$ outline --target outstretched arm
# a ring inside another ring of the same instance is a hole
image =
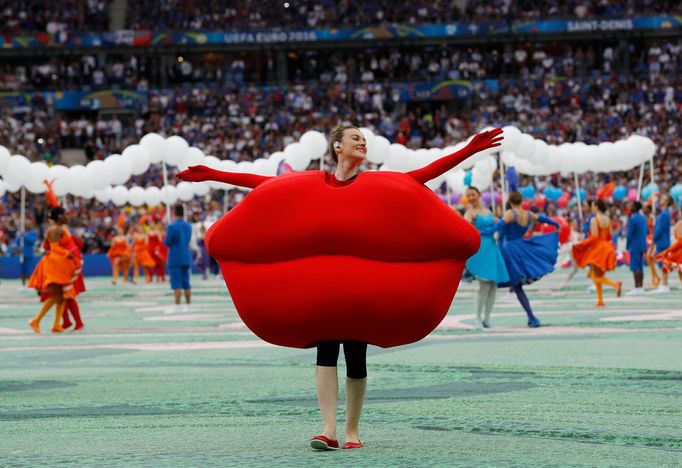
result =
[[[503,138],[501,135],[504,130],[497,128],[492,130],[480,133],[474,136],[470,142],[462,149],[448,156],[441,158],[422,168],[408,172],[408,174],[415,178],[419,183],[425,183],[441,175],[473,155],[483,150],[494,147],[500,146],[500,142]]]
[[[253,188],[272,178],[272,177],[253,174],[228,172],[216,170],[202,165],[192,166],[185,170],[180,172],[175,176],[182,181],[196,182],[211,181],[220,182],[242,187]]]
[[[548,224],[553,226],[558,230],[560,229],[560,225],[555,221],[548,217],[544,215],[540,214],[541,215],[537,215],[537,220],[538,222]]]

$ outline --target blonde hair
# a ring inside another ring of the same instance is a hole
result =
[[[357,129],[359,128],[351,125],[338,125],[332,129],[329,140],[329,149],[330,155],[332,159],[335,163],[338,163],[338,157],[336,152],[335,143],[341,143],[345,131],[349,129]]]

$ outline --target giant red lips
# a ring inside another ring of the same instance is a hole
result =
[[[352,183],[341,187],[330,185],[324,172],[309,171],[270,177],[215,171],[204,166],[195,166],[178,174],[179,178],[192,181],[212,180],[255,188],[239,205],[213,225],[206,234],[207,251],[218,261],[238,313],[246,325],[263,340],[279,345],[304,348],[329,340],[356,340],[384,347],[402,345],[420,340],[433,330],[446,315],[457,289],[466,260],[478,250],[481,238],[475,228],[445,204],[423,184],[480,150],[498,145],[500,129],[476,135],[467,147],[424,168],[409,173],[389,172],[360,173]]]
[[[357,340],[385,347],[407,344],[421,339],[433,330],[446,315],[458,285],[466,259],[478,250],[480,238],[475,228],[442,202],[428,189],[406,174],[386,172],[362,173],[348,186],[336,187],[326,184],[324,172],[303,172],[283,175],[260,185],[234,209],[211,227],[206,236],[207,250],[219,263],[232,298],[242,321],[259,337],[273,344],[303,348],[328,340]]]

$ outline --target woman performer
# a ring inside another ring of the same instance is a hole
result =
[[[84,243],[81,239],[70,232],[68,228],[69,218],[64,209],[59,217],[57,225],[70,235],[64,241],[64,245],[73,255],[78,262],[78,267],[72,284],[74,292],[73,297],[67,297],[63,315],[62,328],[67,329],[75,324],[74,331],[81,331],[84,327],[80,313],[79,305],[77,301],[77,296],[81,293],[86,291],[84,279],[82,271],[83,265],[83,261],[82,250]],[[42,302],[46,301],[50,296],[50,292],[43,292],[40,297]],[[46,239],[43,244],[44,251],[50,251],[50,244]],[[48,185],[48,204],[51,195],[56,199],[50,185]],[[73,323],[69,317],[73,318]]]
[[[153,270],[153,274],[157,277],[157,282],[165,282],[165,273],[167,260],[168,250],[162,241],[165,235],[163,225],[159,224],[154,224],[148,236],[148,249],[151,256],[155,263]]]
[[[617,297],[621,297],[622,289],[622,283],[613,281],[605,276],[606,272],[616,269],[616,254],[612,239],[612,223],[610,217],[606,214],[607,208],[606,203],[602,200],[594,200],[591,206],[591,210],[594,215],[590,222],[590,236],[585,240],[573,246],[573,257],[577,265],[582,268],[590,264],[590,271],[589,276],[595,284],[597,299],[596,307],[604,307],[603,294],[603,284],[607,284],[615,288]]]
[[[512,288],[528,317],[527,327],[535,328],[541,325],[540,320],[534,315],[530,304],[522,285],[533,283],[543,276],[553,271],[557,259],[559,244],[558,231],[560,227],[555,221],[543,215],[537,215],[522,208],[523,198],[519,192],[514,191],[509,194],[509,203],[510,209],[506,210],[502,218],[495,227],[484,230],[481,234],[491,234],[495,231],[501,232],[503,239],[501,250],[509,276],[509,281],[499,282],[498,286]],[[535,221],[552,225],[558,230],[543,235],[524,238],[525,234],[532,229]]]
[[[121,227],[115,226],[116,234],[112,239],[112,243],[107,253],[107,255],[111,263],[112,269],[112,284],[116,286],[118,282],[119,272],[122,276],[124,285],[128,282],[129,273],[131,261],[131,249],[128,242],[128,238]]]
[[[54,324],[51,331],[56,333],[63,332],[62,319],[67,299],[73,299],[77,296],[74,284],[78,275],[77,271],[81,268],[81,262],[76,258],[71,250],[72,242],[70,233],[61,226],[60,219],[65,213],[64,209],[60,207],[51,208],[49,216],[52,225],[46,233],[46,239],[49,244],[49,249],[37,265],[29,281],[29,286],[44,294],[45,301],[39,312],[29,321],[29,325],[35,333],[41,333],[40,322],[53,305],[57,306]]]
[[[477,316],[476,323],[479,328],[489,328],[491,311],[494,304],[498,283],[509,281],[509,276],[499,248],[491,234],[481,236],[481,245],[477,253],[468,259],[466,264],[467,268],[479,281],[479,288],[476,305],[477,309]],[[491,211],[484,207],[481,202],[480,192],[476,187],[470,186],[465,193],[469,207],[463,216],[481,232],[495,225],[495,218]],[[482,318],[482,312],[485,307],[485,314]]]
[[[143,230],[142,226],[136,226],[133,230],[133,247],[134,251],[133,262],[133,283],[137,284],[139,277],[139,268],[143,267],[146,280],[145,283],[152,283],[152,268],[156,265],[154,260],[149,253],[148,242],[147,237]]]
[[[667,249],[660,253],[657,257],[658,261],[662,262],[662,269],[668,273],[677,270],[681,281],[682,281],[682,218],[674,225],[674,232],[675,242]]]
[[[367,383],[366,358],[367,343],[358,341],[322,341],[317,343],[317,358],[316,379],[317,393],[324,426],[322,434],[311,439],[311,447],[320,450],[335,450],[340,447],[336,436],[336,424],[338,392],[337,361],[341,343],[343,342],[347,370],[346,389],[346,406],[345,449],[359,448],[363,446],[359,439],[359,422],[364,402]],[[359,168],[365,158],[367,150],[365,137],[359,129],[353,126],[338,126],[331,131],[329,149],[332,159],[337,165],[335,172],[324,174],[326,185],[337,188],[350,188],[356,182]],[[496,129],[476,134],[466,147],[457,152],[442,158],[425,167],[407,173],[413,180],[422,184],[444,173],[470,156],[488,148],[500,146],[502,129]],[[179,179],[191,181],[200,181],[211,180],[253,187],[270,178],[251,174],[239,174],[216,171],[205,166],[194,166],[178,174]],[[343,278],[340,287],[344,287]],[[349,229],[358,228],[351,225]]]

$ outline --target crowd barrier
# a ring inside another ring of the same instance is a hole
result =
[[[112,272],[111,266],[108,257],[104,254],[87,254],[83,256],[84,262],[83,272],[85,277],[102,276],[110,276]],[[0,278],[5,279],[15,279],[21,277],[19,257],[15,256],[9,257],[0,257]],[[194,273],[200,273],[200,270],[194,265],[192,271]],[[36,265],[40,257],[36,257],[35,261]]]

